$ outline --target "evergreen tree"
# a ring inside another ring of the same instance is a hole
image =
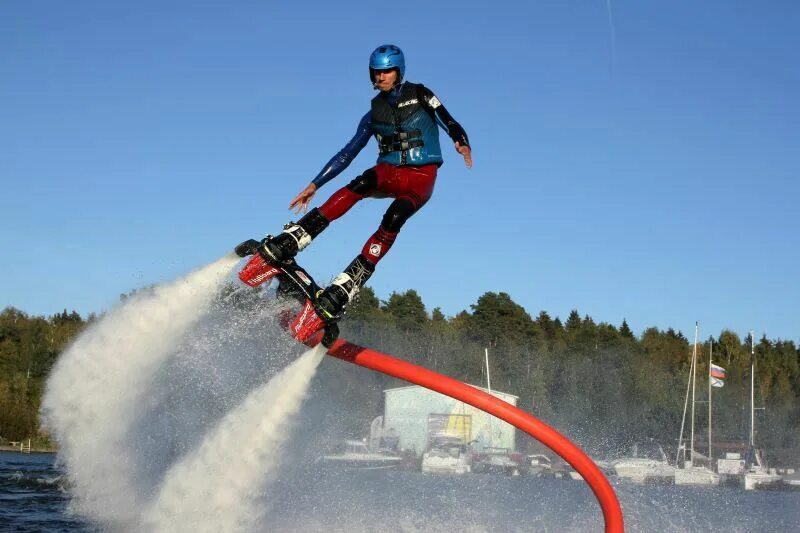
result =
[[[579,314],[577,310],[573,309],[570,313],[564,327],[565,327],[567,334],[576,334],[580,330],[582,322]]]
[[[540,329],[544,332],[548,339],[553,336],[553,328],[554,330],[553,322],[549,315],[547,311],[541,310],[535,322]]]
[[[474,339],[490,347],[494,347],[501,343],[507,346],[512,345],[518,345],[530,340],[535,336],[534,325],[530,315],[506,293],[499,293],[487,292],[478,299],[477,303],[471,306],[473,311],[469,324],[469,335]]]
[[[622,324],[620,327],[619,332],[621,336],[630,339],[634,339],[634,335],[627,322],[624,318]]]
[[[371,287],[365,286],[360,289],[356,298],[350,305],[347,313],[349,318],[359,320],[374,318],[381,312],[380,307],[380,302]]]
[[[403,330],[409,331],[421,329],[428,321],[426,310],[421,298],[415,290],[411,289],[403,293],[392,293],[388,301],[383,307],[383,311],[393,316],[396,320],[399,327]]]

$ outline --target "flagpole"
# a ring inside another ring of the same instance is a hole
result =
[[[751,341],[751,395],[750,393],[751,401],[751,413],[750,436],[750,447],[753,448],[754,446],[754,367],[755,363],[754,346],[754,331],[750,331]]]
[[[712,409],[712,396],[711,375],[711,371],[713,362],[713,336],[710,340],[709,365],[708,380],[708,450],[709,468],[711,468],[712,460]]]
[[[490,393],[491,393],[491,383],[490,378],[489,363],[489,359],[488,348],[489,347],[485,348],[485,362],[487,381],[487,388]]]
[[[692,364],[691,368],[692,390],[691,419],[690,453],[690,466],[694,466],[694,437],[695,415],[695,400],[696,378],[697,343],[698,335],[698,323],[696,322],[695,340],[694,343]]]
[[[488,346],[485,349],[485,362],[487,382],[487,389],[490,394],[492,393],[491,386],[489,365],[489,361]],[[492,417],[491,414],[488,418],[489,431],[490,437],[489,443],[489,447],[493,447],[493,430]]]

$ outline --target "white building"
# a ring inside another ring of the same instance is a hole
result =
[[[384,390],[385,404],[383,423],[384,432],[394,430],[399,438],[399,446],[403,449],[414,449],[419,456],[426,450],[431,440],[437,437],[458,437],[465,443],[471,443],[477,447],[506,448],[513,452],[515,448],[515,427],[463,402],[419,386],[407,386]],[[508,394],[475,387],[515,406],[519,397]]]

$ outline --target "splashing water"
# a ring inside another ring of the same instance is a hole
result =
[[[128,531],[146,529],[176,531],[190,528],[191,519],[217,531],[241,530],[257,514],[250,502],[257,492],[269,487],[269,470],[278,466],[280,445],[288,436],[291,418],[298,411],[324,350],[311,350],[262,387],[268,365],[282,365],[290,354],[281,352],[281,343],[268,335],[277,328],[264,327],[264,319],[272,319],[275,311],[258,304],[255,313],[228,308],[215,310],[215,299],[239,258],[227,256],[185,277],[136,294],[84,331],[60,357],[49,378],[42,408],[43,423],[59,443],[59,460],[68,468],[72,510],[109,529]]]
[[[308,389],[310,381],[326,350],[319,346],[306,353],[263,386],[250,394],[241,405],[226,416],[215,430],[211,431],[198,450],[170,469],[158,499],[146,518],[147,525],[155,531],[193,532],[198,530],[219,531],[234,531],[249,530],[261,521],[260,510],[255,504],[255,499],[275,478],[269,474],[279,466],[281,444],[286,440],[290,422],[299,409]]]

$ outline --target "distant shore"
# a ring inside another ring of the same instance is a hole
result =
[[[52,448],[39,448],[32,446],[30,450],[31,453],[56,453],[58,449]],[[19,446],[0,445],[0,451],[21,452],[21,450]]]

